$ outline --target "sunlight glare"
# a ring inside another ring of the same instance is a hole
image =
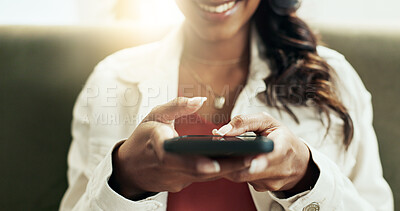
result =
[[[152,25],[157,24],[161,24],[166,25],[175,24],[181,22],[184,18],[181,12],[177,6],[174,0],[147,0],[145,1],[141,1],[140,6],[139,15],[140,19],[139,21],[145,24],[150,24]]]

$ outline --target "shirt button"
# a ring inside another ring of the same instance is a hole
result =
[[[320,209],[319,203],[313,202],[302,209],[304,210],[302,211],[319,211]]]

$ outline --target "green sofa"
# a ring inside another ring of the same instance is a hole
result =
[[[39,26],[0,26],[0,147],[1,152],[0,167],[0,210],[56,210],[67,186],[66,177],[66,158],[71,138],[70,125],[74,101],[96,63],[108,55],[120,49],[159,39],[168,29],[161,29],[156,32],[138,27],[107,27]],[[384,171],[384,175],[392,187],[398,208],[400,204],[400,110],[398,106],[400,102],[400,31],[392,30],[378,30],[344,29],[321,29],[326,44],[344,54],[357,70],[372,94],[375,114],[374,124],[379,140],[380,150]]]

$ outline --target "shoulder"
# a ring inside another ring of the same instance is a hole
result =
[[[319,45],[321,46],[317,46],[317,52],[319,55],[320,56],[327,60],[330,59],[332,59],[341,60],[346,58],[340,53],[334,50],[324,46]]]
[[[350,80],[362,82],[356,71],[352,66],[347,60],[344,55],[332,49],[322,46],[318,46],[317,48],[317,52],[319,56],[323,58],[333,69],[339,80],[342,81]]]
[[[354,69],[346,59],[344,55],[334,50],[324,46],[318,46],[317,48],[317,52],[319,56],[323,58],[333,69],[340,80],[344,80],[350,76],[354,79],[355,75],[357,75],[356,71]]]
[[[129,65],[131,66],[138,65],[151,61],[151,56],[154,56],[160,44],[159,42],[155,42],[147,44],[146,44],[134,47],[124,49],[116,52],[108,56],[102,61],[97,65],[101,67],[105,66],[108,67],[112,67],[116,69]],[[120,64],[117,67],[116,64]]]
[[[353,67],[347,60],[344,55],[332,49],[322,46],[318,46],[317,51],[318,55],[322,57],[332,68],[335,72],[334,82],[336,86],[338,94],[345,106],[350,110],[357,110],[358,104],[361,102],[365,102],[370,100],[370,94],[367,90],[360,77],[356,71]]]
[[[77,105],[91,105],[89,106],[108,104],[109,98],[112,97],[120,101],[127,100],[125,95],[128,91],[131,97],[137,97],[139,93],[138,88],[139,81],[143,81],[151,77],[151,65],[152,63],[149,58],[153,58],[155,53],[157,50],[158,43],[152,43],[150,44],[143,45],[136,47],[123,49],[108,56],[96,65],[93,72],[91,73],[79,95]],[[130,81],[124,80],[128,74]]]
[[[130,82],[138,82],[147,78],[151,75],[151,67],[154,63],[154,58],[158,50],[159,46],[159,42],[155,42],[130,48],[127,48],[116,52],[108,56],[97,64],[89,79],[90,80],[98,80],[106,78],[118,80],[119,79],[124,79],[127,74],[133,80]]]

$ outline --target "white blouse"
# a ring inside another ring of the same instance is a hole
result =
[[[141,201],[131,201],[114,192],[108,185],[108,180],[112,173],[112,165],[111,152],[116,143],[129,137],[137,125],[155,106],[166,103],[177,96],[179,66],[183,43],[183,31],[181,26],[161,41],[120,51],[108,57],[98,64],[79,96],[75,105],[73,114],[72,131],[73,138],[68,157],[68,177],[69,187],[62,200],[60,210],[166,210],[168,193],[162,192]],[[319,46],[318,53],[334,68],[338,76],[336,84],[339,96],[349,112],[354,124],[354,137],[347,151],[343,147],[342,121],[333,111],[330,115],[332,125],[326,138],[326,127],[321,123],[319,114],[314,107],[290,107],[301,122],[298,124],[286,113],[267,106],[263,94],[266,88],[263,79],[269,75],[269,67],[262,53],[263,49],[257,34],[254,29],[251,38],[251,59],[250,70],[246,85],[237,100],[231,114],[231,118],[239,114],[257,113],[263,111],[267,112],[287,126],[309,146],[314,161],[320,169],[320,176],[312,190],[301,193],[289,198],[280,198],[278,193],[256,191],[249,185],[250,191],[257,210],[352,210],[393,210],[393,197],[389,186],[383,177],[376,136],[372,124],[371,96],[355,71],[342,55],[330,49]],[[322,119],[326,124],[326,117]]]

